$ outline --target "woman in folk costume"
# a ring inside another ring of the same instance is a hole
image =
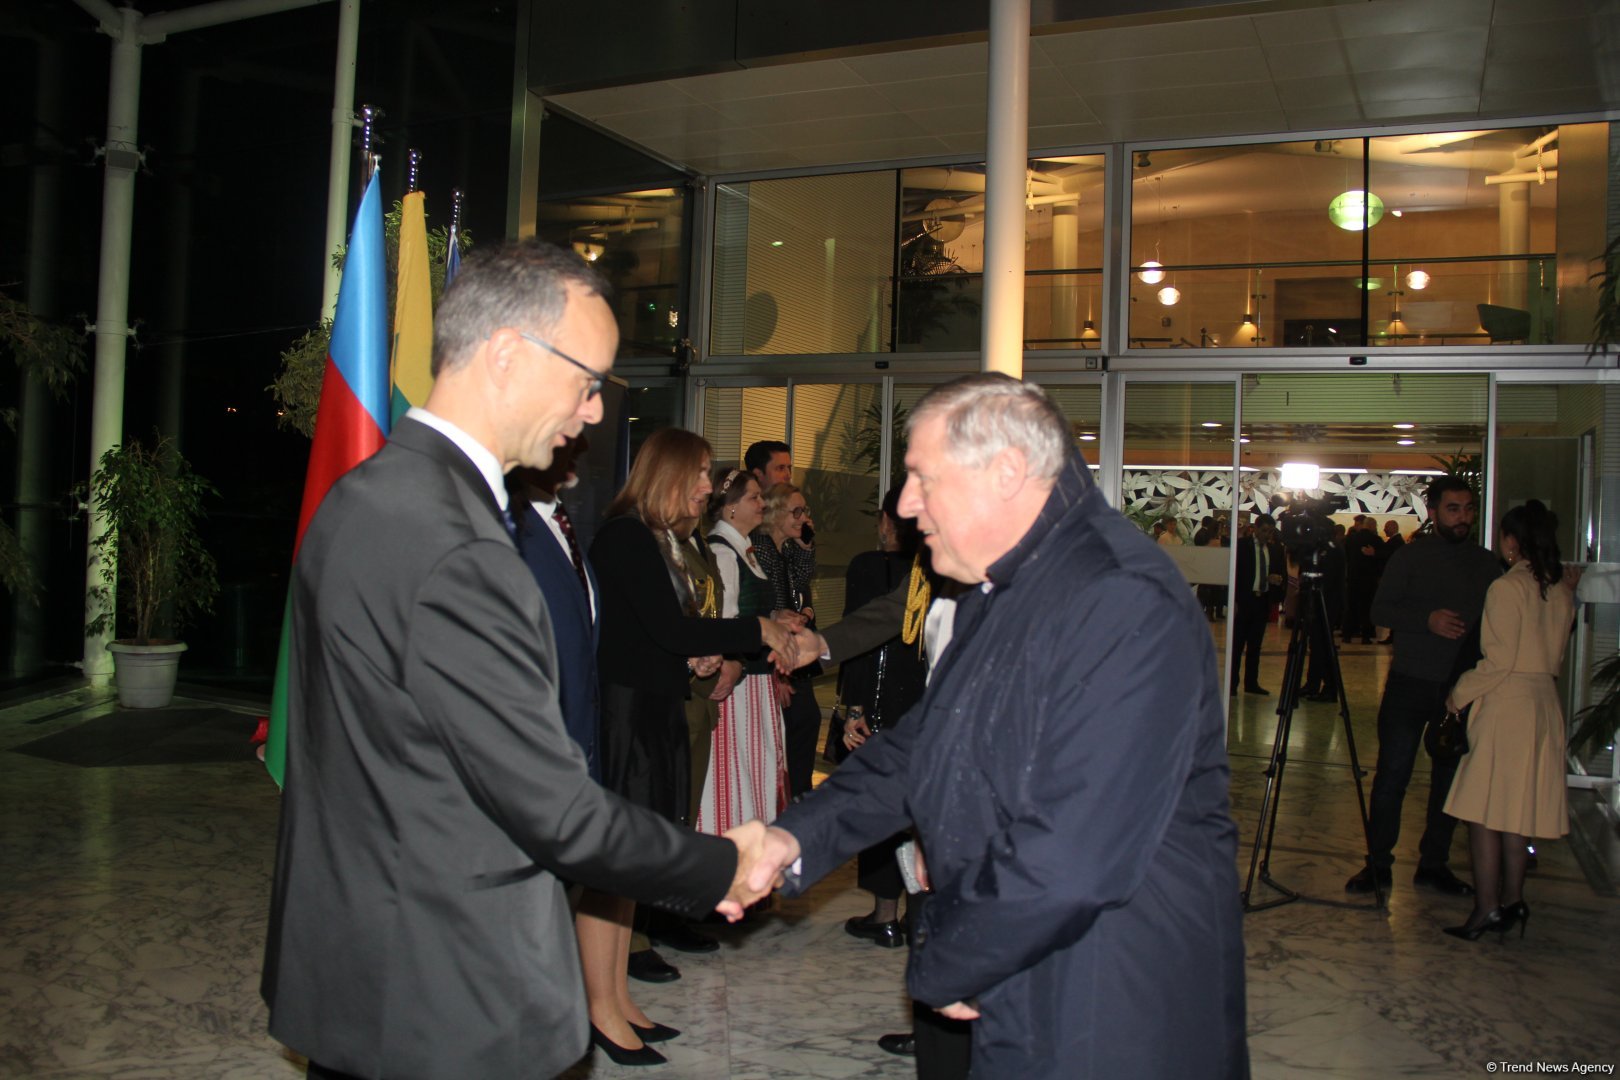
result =
[[[720,703],[719,720],[714,731],[709,767],[697,822],[698,831],[719,834],[754,817],[770,823],[787,803],[783,716],[774,691],[771,666],[763,650],[743,658],[743,675],[731,694]],[[709,508],[713,527],[707,536],[721,577],[722,618],[770,617],[772,605],[771,583],[758,562],[749,534],[762,523],[765,505],[758,480],[752,473],[726,468],[716,474]]]

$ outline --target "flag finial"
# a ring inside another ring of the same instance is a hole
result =
[[[407,191],[410,192],[419,190],[418,177],[422,154],[420,150],[412,148],[407,151]]]

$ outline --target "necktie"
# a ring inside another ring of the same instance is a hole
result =
[[[1258,595],[1262,595],[1268,591],[1267,557],[1268,553],[1265,545],[1257,542],[1255,551],[1256,561],[1256,576],[1254,592]]]
[[[578,545],[571,519],[564,505],[559,498],[555,503],[554,518],[566,542],[571,560],[587,597],[591,594],[581,552]]]
[[[522,547],[518,540],[518,533],[515,519],[509,506],[501,508],[501,517],[504,526],[515,546]]]

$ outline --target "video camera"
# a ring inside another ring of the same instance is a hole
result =
[[[1341,495],[1311,499],[1296,495],[1291,498],[1275,494],[1271,501],[1274,510],[1279,540],[1298,562],[1305,563],[1308,555],[1325,550],[1336,542],[1336,528],[1330,516],[1333,512],[1349,509],[1348,497]]]

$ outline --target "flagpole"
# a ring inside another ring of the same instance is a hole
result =
[[[419,149],[407,149],[407,178],[406,189],[407,193],[414,192],[420,190],[418,181],[419,171],[422,156]]]
[[[368,104],[361,107],[361,130],[362,164],[361,191],[364,191],[380,164],[380,157],[373,150],[374,139],[377,145],[381,145],[381,139],[374,136],[374,125],[383,115],[382,110]]]

